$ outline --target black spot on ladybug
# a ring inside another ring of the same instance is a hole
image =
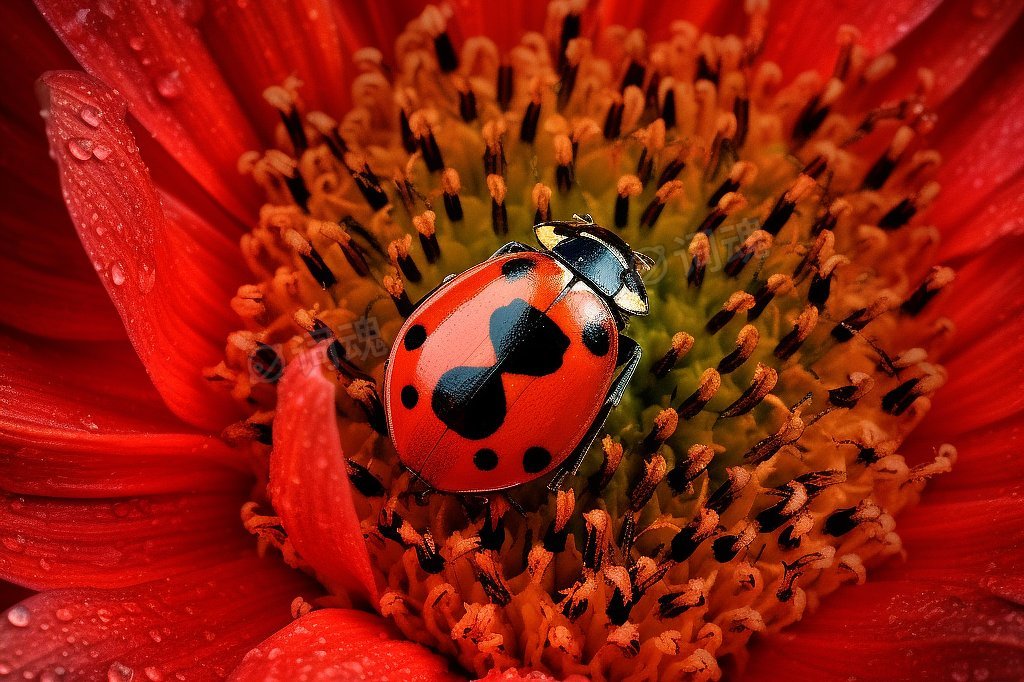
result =
[[[502,274],[508,281],[515,281],[527,275],[535,266],[535,261],[529,258],[519,257],[506,261],[501,267]]]
[[[492,450],[487,448],[483,448],[476,452],[473,459],[475,467],[483,471],[490,471],[496,468],[498,463],[498,458],[497,453]]]
[[[557,324],[544,312],[535,308],[522,299],[515,299],[507,305],[497,309],[492,313],[489,324],[491,341],[498,361],[498,371],[510,374],[521,374],[538,377],[552,374],[562,366],[564,353],[569,347],[570,341]]]
[[[504,421],[507,409],[502,374],[519,374],[537,377],[552,374],[562,366],[563,357],[570,344],[569,339],[551,318],[522,299],[517,299],[497,309],[490,315],[489,332],[497,363],[490,367],[456,366],[441,375],[432,395],[432,406],[436,416],[448,427],[466,439],[479,440],[494,434]]]
[[[590,320],[585,323],[582,333],[582,339],[584,344],[595,356],[602,357],[607,354],[610,346],[610,340],[609,335],[604,325],[597,321]]]
[[[404,338],[404,345],[406,350],[411,351],[415,350],[422,346],[426,339],[426,331],[423,325],[417,324],[409,328]]]
[[[406,408],[411,409],[417,405],[419,397],[417,390],[411,385],[404,386],[401,391],[401,402]]]
[[[543,447],[535,446],[526,450],[523,459],[523,467],[525,472],[532,474],[538,473],[547,468],[551,461],[551,453]]]
[[[442,374],[433,392],[431,402],[434,413],[446,426],[465,438],[473,440],[480,440],[493,434],[503,423],[506,412],[506,402],[500,374],[489,367],[473,367],[460,366],[451,369]]]

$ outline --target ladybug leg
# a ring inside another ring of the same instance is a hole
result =
[[[627,385],[639,364],[642,354],[640,346],[631,338],[620,335],[617,366],[622,367],[617,377],[613,380],[601,409],[577,448],[557,471],[547,487],[553,492],[559,490],[567,478],[575,475],[596,438],[603,428],[606,420],[611,411],[620,401]]]
[[[520,242],[513,241],[505,244],[492,254],[488,260],[498,257],[514,253],[530,252],[534,252],[537,250]]]

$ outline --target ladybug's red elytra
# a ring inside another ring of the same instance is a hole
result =
[[[639,272],[652,266],[649,258],[632,250],[619,236],[593,223],[589,215],[571,220],[540,223],[534,229],[541,251],[515,241],[505,245],[488,259],[457,276],[451,275],[419,302],[399,332],[387,363],[384,391],[388,429],[402,464],[433,489],[453,493],[493,492],[554,474],[548,487],[557,488],[567,475],[574,474],[638,365],[642,352],[636,342],[620,333],[629,316],[648,314],[648,297]]]

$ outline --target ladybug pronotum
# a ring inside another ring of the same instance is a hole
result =
[[[638,343],[620,333],[630,316],[648,314],[648,298],[640,272],[652,266],[649,258],[632,250],[619,236],[576,215],[572,221],[543,222],[534,227],[541,251],[515,241],[505,245],[488,259],[457,276],[449,275],[436,289],[424,296],[401,328],[388,360],[384,388],[388,429],[402,464],[433,489],[456,494],[499,491],[553,474],[549,487],[556,488],[577,469],[613,407],[618,403],[642,356]]]

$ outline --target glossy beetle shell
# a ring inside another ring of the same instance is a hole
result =
[[[451,492],[481,492],[503,489],[541,477],[559,466],[575,449],[601,409],[615,370],[619,342],[616,322],[608,303],[546,252],[524,252],[495,257],[459,275],[428,297],[408,318],[394,343],[385,378],[384,397],[389,431],[401,461],[434,489]]]

